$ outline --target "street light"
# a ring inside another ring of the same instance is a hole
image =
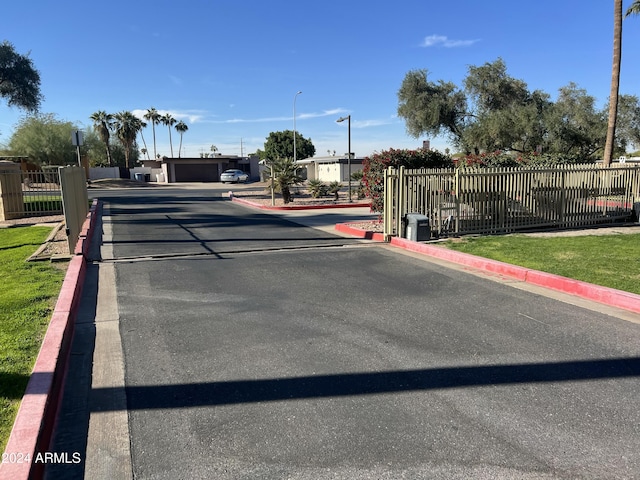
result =
[[[302,93],[302,91],[298,91],[294,96],[293,105],[293,151],[294,149],[293,157],[294,165],[296,161],[296,100],[298,95]]]
[[[335,122],[340,123],[348,119],[348,196],[349,202],[352,202],[351,174],[351,117],[349,114],[348,116],[340,118]]]

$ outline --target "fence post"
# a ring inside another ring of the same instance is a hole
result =
[[[458,234],[460,230],[460,220],[461,212],[460,203],[461,205],[460,198],[461,189],[460,182],[460,174],[461,170],[459,166],[455,170],[454,178],[455,198],[456,211],[455,226],[455,233]]]
[[[74,252],[84,221],[88,212],[88,196],[86,184],[86,176],[82,167],[74,166],[68,167],[59,167],[59,174],[64,215],[70,252]]]
[[[405,183],[404,166],[401,166],[397,171],[397,187],[395,213],[395,232],[396,236],[401,237],[403,232],[403,219],[405,212],[407,202],[405,196]]]
[[[392,172],[392,167],[388,167],[384,172],[384,181],[383,185],[384,189],[383,193],[384,197],[383,210],[383,230],[384,242],[389,241],[392,234],[393,205],[392,184],[391,180]]]

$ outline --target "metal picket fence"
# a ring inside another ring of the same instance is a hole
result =
[[[43,171],[4,171],[0,173],[0,192],[3,200],[2,204],[5,219],[11,219],[42,216],[59,215],[63,213],[63,209],[59,175],[57,168]]]
[[[633,204],[640,198],[640,167],[631,165],[608,167],[589,165],[559,166],[541,168],[441,169],[426,169],[414,170],[389,168],[385,173],[384,181],[385,189],[383,222],[385,238],[403,235],[406,213],[419,213],[429,217],[432,234],[439,236],[509,233],[523,230],[549,228],[577,228],[590,225],[611,223],[629,218],[633,212]]]

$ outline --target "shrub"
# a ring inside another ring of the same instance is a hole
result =
[[[327,189],[327,192],[334,195],[334,199],[336,202],[339,198],[339,192],[342,187],[341,183],[337,181],[335,181],[330,183]]]
[[[319,198],[323,196],[327,195],[328,189],[326,185],[322,181],[318,179],[308,180],[307,188],[313,198]]]
[[[452,159],[448,156],[437,151],[423,149],[413,150],[408,150],[391,149],[381,152],[377,152],[370,157],[366,157],[363,161],[363,176],[364,192],[367,197],[371,199],[371,211],[382,213],[384,201],[383,197],[384,193],[384,172],[389,166],[398,168],[402,166],[412,169],[425,168],[445,168],[454,166]]]

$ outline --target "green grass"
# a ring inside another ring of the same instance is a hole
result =
[[[0,451],[4,451],[18,408],[38,353],[56,300],[64,277],[64,271],[59,267],[48,263],[24,261],[45,241],[52,229],[47,227],[22,227],[18,228],[0,229],[0,277],[2,281],[0,294]]]
[[[479,256],[554,274],[620,290],[640,294],[640,234],[620,234],[601,236],[592,235],[571,237],[535,237],[516,235],[470,238],[465,238],[460,242],[448,241],[444,245],[451,249]]]
[[[36,196],[28,196],[24,198],[24,207],[26,212],[43,212],[58,211],[62,212],[63,209],[61,197],[57,196],[44,196],[40,197]]]

